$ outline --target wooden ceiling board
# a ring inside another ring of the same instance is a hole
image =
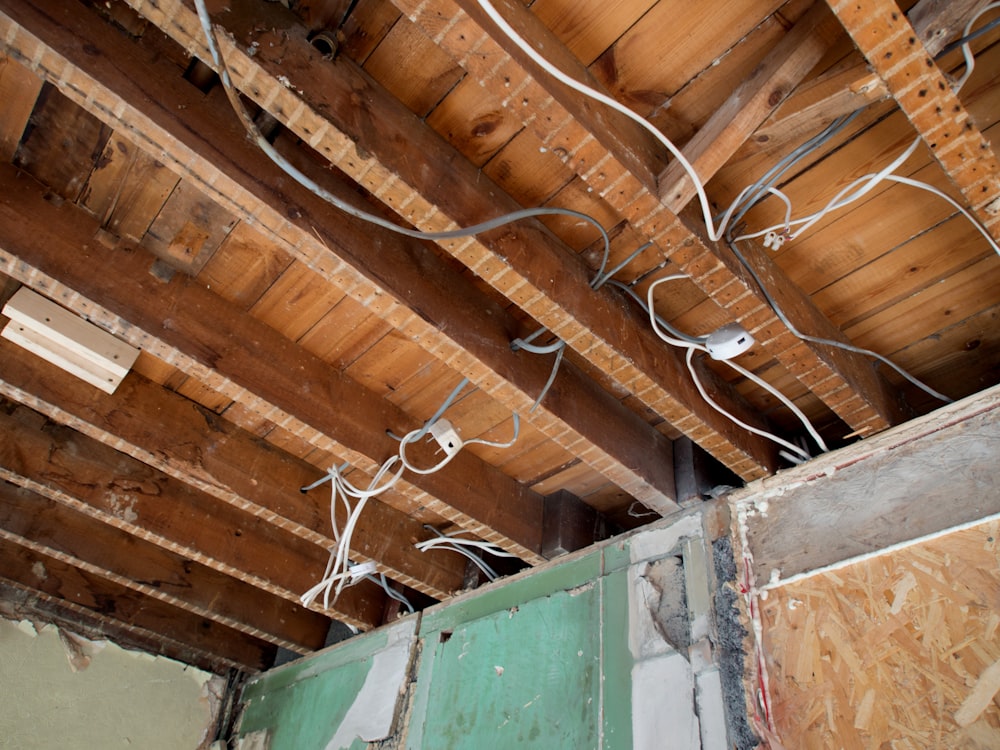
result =
[[[258,525],[225,554],[186,547],[145,513],[128,527],[107,508],[85,519],[116,539],[153,539],[143,561],[203,560],[205,590],[239,579],[248,603],[258,596],[293,602],[321,574],[331,537],[328,484],[303,496],[297,489],[346,459],[349,481],[364,485],[397,446],[384,431],[407,432],[432,416],[464,375],[472,381],[445,414],[465,438],[507,439],[516,411],[523,424],[513,447],[470,446],[436,475],[410,476],[368,505],[352,546],[420,602],[448,596],[463,583],[460,557],[420,555],[411,545],[431,534],[421,524],[468,531],[538,563],[542,495],[569,490],[625,528],[641,524],[645,508],[674,509],[672,440],[685,435],[747,477],[774,470],[774,448],[731,425],[696,393],[680,354],[650,333],[644,312],[609,285],[595,293],[589,286],[602,252],[593,226],[566,216],[513,225],[474,240],[427,245],[343,216],[282,174],[248,140],[217,81],[188,54],[208,55],[188,0],[87,6],[72,0],[0,1],[0,88],[15,104],[0,111],[4,231],[0,254],[7,292],[23,282],[144,349],[117,402],[87,399],[53,374],[37,379],[0,357],[10,416],[33,404],[70,428],[23,420],[16,440],[30,446],[54,429],[93,458],[86,472],[112,478],[126,456],[143,477],[161,470],[189,516],[200,507],[199,491]],[[286,6],[231,0],[214,18],[241,46],[224,45],[235,77],[282,155],[334,193],[381,216],[431,229],[473,223],[521,206],[567,207],[594,216],[610,232],[612,266],[651,239],[654,244],[616,274],[642,295],[654,279],[679,271],[693,278],[660,289],[657,309],[684,330],[701,335],[735,319],[752,329],[759,345],[738,360],[798,403],[832,443],[859,429],[864,436],[934,405],[891,372],[876,377],[868,359],[797,342],[727,249],[706,240],[696,211],[670,211],[657,180],[672,158],[638,125],[561,87],[502,36],[472,0],[360,0],[307,0]],[[672,0],[606,3],[498,0],[499,11],[563,69],[641,107],[677,141],[730,139],[707,193],[717,207],[846,106],[883,99],[784,180],[798,212],[816,208],[851,177],[886,164],[916,133],[836,24],[818,41],[798,21],[824,15],[824,5],[766,0],[684,7]],[[945,202],[910,187],[881,187],[776,254],[749,246],[745,254],[800,328],[887,351],[952,396],[993,385],[1000,375],[997,259]],[[311,650],[313,641],[242,612],[210,610],[205,598],[177,598],[175,627],[159,622],[164,644],[203,663],[258,669],[275,644]],[[698,360],[697,369],[731,410],[789,438],[804,430],[776,398],[722,364]],[[124,608],[145,592],[127,562],[56,550],[53,521],[45,538],[22,524],[24,547],[118,585]],[[989,137],[997,108],[996,31],[976,43],[981,62],[961,101]],[[337,601],[335,612],[303,614],[318,632],[328,615],[369,628],[392,615],[380,590],[366,586]],[[568,351],[540,408],[528,412],[552,372],[555,356],[511,351],[510,340],[533,331],[539,320],[569,342]],[[129,625],[68,604],[33,580],[4,588],[21,604],[27,585],[51,613],[130,635]],[[254,567],[279,538],[312,549],[294,572]],[[944,42],[932,29],[960,22],[924,0],[912,20],[931,48]],[[901,172],[928,180],[964,200],[923,147]],[[237,654],[185,633],[199,626],[189,614],[233,630]],[[764,86],[744,83],[755,65],[781,57],[790,69]],[[750,226],[781,217],[781,204],[772,199],[747,216]],[[328,60],[308,41],[320,29],[337,43]],[[411,449],[419,466],[439,460],[430,444]],[[744,95],[728,129],[714,126]],[[171,416],[182,404],[195,416],[183,425]],[[41,196],[63,193],[61,209]]]

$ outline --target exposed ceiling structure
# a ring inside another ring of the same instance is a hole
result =
[[[338,535],[353,527],[347,558],[373,563],[391,591],[419,608],[476,583],[478,569],[458,553],[414,545],[452,531],[493,544],[514,558],[484,557],[504,573],[697,502],[713,484],[737,484],[773,474],[797,455],[862,439],[934,408],[941,402],[859,348],[876,352],[952,399],[1000,382],[1000,259],[985,235],[1000,239],[1000,171],[990,139],[1000,111],[1000,32],[991,29],[968,42],[977,62],[964,86],[962,50],[950,48],[985,2],[924,0],[901,10],[892,0],[680,3],[673,0],[497,0],[496,12],[553,66],[636,112],[651,128],[559,81],[492,21],[477,0],[212,0],[207,6],[232,88],[222,85],[194,4],[180,0],[0,0],[0,302],[27,287],[141,351],[113,394],[97,389],[5,339],[0,341],[0,579],[6,609],[84,626],[216,670],[266,668],[278,646],[303,654],[323,645],[331,619],[368,629],[398,614],[400,603],[372,576],[305,607],[299,599],[321,579]],[[333,469],[358,488],[400,477],[349,523],[342,503],[331,527],[329,483],[301,492]],[[732,366],[701,351],[705,336],[736,322],[756,341]],[[440,409],[464,445],[451,458],[423,435],[409,443],[408,466],[390,460]],[[694,348],[664,342],[641,305],[654,282],[659,319],[698,341]],[[558,209],[461,236],[418,237],[470,226],[526,208]],[[401,234],[333,207],[318,191],[413,232]],[[760,197],[720,232],[724,212],[753,184]],[[704,185],[704,194],[668,149],[664,137],[681,150]],[[298,182],[264,152],[268,146],[304,177]],[[785,226],[786,214],[818,220]],[[795,404],[801,420],[765,384]]]

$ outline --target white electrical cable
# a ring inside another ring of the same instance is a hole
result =
[[[487,0],[477,0],[480,7],[515,44],[537,64],[563,84],[588,97],[600,102],[631,119],[654,136],[675,158],[691,179],[699,199],[706,228],[712,240],[720,240],[725,230],[725,221],[717,229],[713,223],[711,207],[703,183],[694,168],[681,151],[657,128],[643,117],[614,99],[578,81],[557,68],[539,53],[525,40],[519,34]]]
[[[971,76],[975,66],[975,59],[968,42],[961,45],[961,48],[966,68],[962,75],[956,82],[953,89],[957,92],[962,88]],[[963,37],[969,37],[974,24],[981,16],[990,11],[1000,7],[1000,2],[995,2],[986,6],[980,10],[970,19],[966,25],[963,33]]]
[[[516,556],[499,548],[494,544],[481,540],[458,537],[455,535],[465,533],[464,530],[444,534],[431,526],[425,524],[425,528],[437,535],[433,538],[416,543],[415,547],[423,552],[433,549],[441,549],[453,551],[463,555],[471,561],[492,581],[499,577],[495,570],[469,548],[477,549],[498,557],[516,558]]]
[[[811,458],[807,451],[769,432],[750,425],[724,409],[713,400],[705,390],[693,365],[693,352],[698,351],[708,352],[707,347],[699,343],[692,343],[669,335],[662,330],[658,324],[654,308],[654,295],[656,287],[665,282],[690,278],[682,274],[673,274],[654,281],[647,291],[647,311],[652,329],[657,336],[667,343],[685,349],[687,367],[701,396],[714,409],[738,425],[751,432],[771,440],[805,459]],[[787,397],[754,373],[727,359],[722,361],[744,376],[776,397],[793,412],[816,442],[823,452],[829,451],[827,445],[803,412]]]
[[[406,454],[406,446],[416,441],[423,430],[419,429],[409,433],[401,439],[398,457],[404,467],[414,473],[424,475],[433,474],[440,470],[458,455],[459,449],[447,454],[445,458],[438,463],[428,468],[417,467],[410,462]],[[462,445],[479,444],[499,448],[508,448],[513,446],[518,439],[520,427],[520,416],[516,413],[512,413],[513,435],[509,441],[500,442],[487,440],[482,438],[474,438],[462,441]]]

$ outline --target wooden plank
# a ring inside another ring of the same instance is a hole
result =
[[[197,659],[253,671],[263,671],[273,662],[275,648],[255,638],[134,591],[113,582],[0,538],[0,579],[19,588],[43,593],[42,610],[51,611],[45,604],[52,601],[56,613],[63,614],[61,619],[75,621],[74,615],[88,613],[80,619],[92,626],[99,623],[98,630],[113,638],[119,630],[129,634],[137,630],[148,650],[154,653],[193,651]]]
[[[400,216],[424,230],[453,229],[457,223],[471,224],[490,214],[520,209],[519,205],[485,180],[479,171],[377,85],[346,61],[317,69],[312,61],[316,54],[302,36],[294,35],[294,22],[285,19],[279,39],[261,28],[254,11],[239,12],[234,5],[226,21],[242,41],[227,48],[233,78],[294,132],[311,141],[323,155],[390,206],[399,206]],[[532,221],[511,225],[478,239],[444,241],[438,244],[565,341],[582,356],[606,370],[622,386],[648,400],[652,408],[691,433],[694,440],[710,440],[719,458],[747,477],[762,475],[774,467],[773,446],[756,434],[744,432],[705,403],[686,375],[681,354],[662,345],[637,307],[623,306],[617,293],[608,288],[592,295],[590,288],[591,271],[579,263],[567,262],[566,248]],[[201,50],[203,33],[193,13],[180,3],[156,8],[136,0],[139,10],[165,24],[166,30],[190,49]],[[722,386],[717,391],[727,410],[755,423],[757,416]],[[311,75],[289,89],[274,77],[307,69]],[[431,173],[419,165],[426,162],[450,165],[448,170]],[[250,58],[241,52],[242,45],[256,42],[260,50]],[[410,157],[414,150],[422,154],[419,163]],[[359,107],[357,90],[367,92]]]
[[[24,136],[21,140],[14,158],[14,164],[49,185],[52,190],[64,198],[73,201],[79,197],[94,166],[103,151],[111,131],[107,126],[94,116],[62,95],[54,86],[46,85],[41,90]]]
[[[252,517],[72,430],[49,423],[42,416],[24,407],[13,407],[5,400],[0,425],[9,439],[0,446],[0,478],[64,504],[171,551],[293,602],[316,583],[326,563],[326,552],[276,527],[262,524]],[[375,584],[362,583],[344,590],[329,615],[359,627],[371,627],[379,623],[385,593]]]
[[[44,81],[15,60],[4,54],[0,54],[0,101],[4,101],[5,115],[0,130],[0,159],[4,162],[10,161],[14,155],[34,107]]]
[[[512,61],[503,67],[505,80],[528,101],[541,102],[523,115],[528,126],[534,128],[545,146],[559,152],[594,192],[603,198],[648,239],[656,243],[658,252],[674,261],[708,294],[714,297],[745,327],[763,331],[764,324],[771,336],[758,335],[758,344],[795,374],[803,376],[821,399],[854,429],[872,432],[905,419],[906,411],[885,383],[860,357],[849,353],[830,357],[824,349],[813,344],[789,347],[790,333],[768,308],[765,298],[724,247],[703,241],[703,228],[695,219],[679,218],[663,206],[652,187],[630,168],[630,158],[626,150],[605,148],[598,142],[600,130],[589,130],[581,124],[587,121],[583,110],[590,106],[576,95],[572,101],[555,103],[558,87],[541,85]],[[506,38],[493,39],[486,30],[463,20],[438,38],[464,64],[473,65],[481,55],[494,61],[520,54]],[[824,331],[839,336],[805,295],[789,287],[784,294],[795,303],[785,309],[799,330]],[[439,14],[450,18],[460,11],[448,0],[421,3],[410,15],[433,29]],[[471,67],[483,87],[492,87],[499,99],[506,98],[506,81],[502,88],[492,73],[501,63],[493,62],[489,71]],[[529,42],[549,53],[560,44],[548,33],[529,37]],[[518,25],[525,10],[514,2],[504,6],[505,17]],[[756,259],[765,278],[777,271],[772,260],[765,255]],[[579,63],[562,68],[579,79]],[[461,0],[462,9],[472,15],[474,2]]]
[[[0,485],[0,536],[9,541],[72,566],[254,637],[299,653],[306,653],[323,648],[330,621],[326,618],[161,548],[27,490],[2,481]]]
[[[49,74],[70,92],[87,90],[92,105],[106,116],[120,112],[113,124],[151,144],[179,171],[189,176],[245,220],[252,220],[285,249],[349,293],[354,298],[458,370],[511,409],[526,414],[549,377],[550,363],[510,352],[509,343],[517,324],[493,300],[473,290],[460,276],[420,245],[361,223],[334,216],[326,204],[305,191],[298,190],[245,139],[223,97],[204,99],[165,68],[152,50],[125,43],[76,8],[71,14],[24,18],[37,33],[51,35],[51,40],[72,62],[49,48]],[[653,506],[670,509],[673,483],[668,467],[669,444],[571,365],[562,368],[547,400],[530,417],[532,423],[564,448],[572,450],[628,492]],[[24,33],[14,36],[26,61],[41,53],[36,38]],[[128,59],[134,80],[123,77],[123,69],[106,64],[116,58]],[[101,56],[89,55],[79,48],[83,39],[106,50]],[[589,410],[549,408],[549,405],[589,403]],[[420,315],[414,315],[405,300],[420,299]],[[379,253],[359,252],[377,239]],[[354,186],[341,189],[342,195],[356,196]],[[85,65],[102,83],[75,65]],[[323,180],[330,184],[330,172],[323,170]]]
[[[792,27],[767,56],[733,92],[728,99],[684,147],[683,152],[703,184],[707,183],[761,124],[783,101],[816,64],[842,31],[823,3],[816,3],[811,10]],[[696,196],[696,186],[679,162],[674,159],[659,178],[660,197],[671,211],[678,213]]]
[[[0,342],[0,355],[5,363],[0,375],[0,393],[73,428],[206,493],[323,548],[332,549],[336,543],[330,530],[328,493],[318,491],[304,496],[298,489],[319,480],[323,473],[254,438],[179,396],[132,374],[113,396],[106,398],[6,342]],[[412,545],[427,536],[419,523],[373,498],[355,526],[351,555],[358,562],[376,560],[382,573],[439,600],[462,587],[463,569],[455,560],[432,564]],[[335,509],[339,529],[347,522],[343,507]]]
[[[290,265],[292,259],[258,230],[242,220],[227,236],[216,253],[199,273],[198,278],[217,294],[245,309],[249,309]]]
[[[987,747],[1000,743],[1000,708],[993,699],[998,685],[994,676],[1000,663],[1000,640],[996,637],[1000,614],[995,592],[1000,589],[1000,521],[994,520],[861,561],[836,571],[772,589],[760,606],[774,719],[782,742],[789,747],[823,747],[832,739],[841,747]]]
[[[165,202],[143,237],[142,246],[165,261],[168,265],[191,275],[196,275],[210,259],[238,221],[232,215],[190,184],[181,181]]]
[[[327,365],[269,327],[233,308],[201,285],[179,274],[166,284],[147,272],[153,258],[138,248],[130,252],[109,250],[89,240],[97,228],[89,217],[67,204],[57,210],[44,200],[44,192],[24,179],[17,183],[6,182],[17,177],[0,169],[0,183],[17,186],[17,194],[0,206],[0,267],[26,284],[40,286],[51,297],[62,298],[78,313],[86,309],[89,318],[152,354],[171,363],[205,385],[247,405],[370,475],[399,448],[385,430],[402,435],[420,426],[416,420]],[[479,535],[502,544],[531,561],[539,561],[541,497],[464,451],[449,463],[448,471],[428,475],[406,474],[384,498],[388,501],[399,491]],[[114,277],[89,273],[92,267],[115,267]]]
[[[838,118],[890,96],[884,81],[864,63],[860,61],[844,69],[839,68],[822,75],[798,88],[765,122],[755,135],[757,139],[771,146],[794,139],[799,140],[817,132]],[[978,7],[985,5],[985,0],[957,0],[946,2],[939,0],[921,0],[906,13],[929,55],[935,55],[953,39],[960,35],[965,24]]]
[[[908,541],[1000,513],[1000,479],[993,469],[1000,446],[1000,385],[984,391],[857,444],[826,454],[804,465],[729,494],[740,519],[740,532],[751,553],[754,579],[761,585],[788,579]]]
[[[886,83],[889,90],[935,158],[962,193],[969,207],[995,239],[1000,238],[1000,165],[991,145],[971,119],[965,107],[907,19],[892,0],[871,0],[844,2],[829,0],[829,4],[870,64]]]

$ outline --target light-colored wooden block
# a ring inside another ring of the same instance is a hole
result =
[[[138,356],[139,350],[23,286],[13,296],[3,308],[3,313],[11,319],[0,335],[38,355],[53,364],[109,393],[113,393]]]

